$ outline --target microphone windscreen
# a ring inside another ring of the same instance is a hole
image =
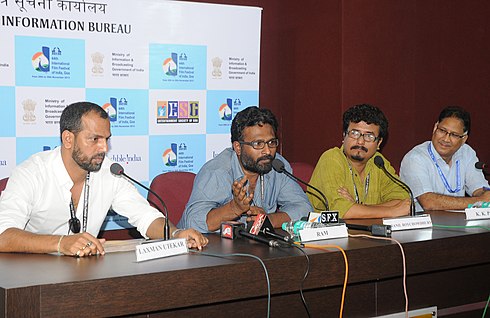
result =
[[[374,158],[374,162],[377,167],[380,168],[384,167],[384,161],[382,157],[378,155]]]
[[[122,175],[120,174],[124,173],[124,169],[121,165],[117,163],[113,163],[110,167],[110,170],[112,174],[117,175]]]
[[[482,170],[483,169],[484,169],[486,165],[482,162],[476,162],[475,164],[475,168],[478,169]]]
[[[277,172],[282,173],[285,169],[284,163],[279,159],[275,158],[272,162],[273,169]]]

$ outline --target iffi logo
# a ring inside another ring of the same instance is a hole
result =
[[[163,65],[163,70],[166,75],[171,76],[177,76],[178,72],[178,57],[177,53],[171,53],[171,57],[168,58],[164,60]]]
[[[33,55],[32,60],[32,65],[35,70],[39,72],[49,72],[50,70],[50,51],[49,47],[47,47],[43,46],[41,52],[37,52]]]
[[[175,143],[171,143],[171,148],[165,150],[162,156],[163,162],[166,166],[176,166],[177,164],[177,144]]]
[[[102,107],[107,113],[109,117],[111,122],[113,122],[117,121],[117,100],[118,99],[111,97],[109,103],[105,103]]]
[[[226,103],[222,104],[219,109],[219,115],[222,121],[231,121],[232,117],[232,99],[228,98],[227,97]]]

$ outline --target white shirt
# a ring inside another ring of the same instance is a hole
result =
[[[59,147],[53,150],[37,153],[16,167],[12,172],[7,185],[0,198],[0,234],[9,228],[16,228],[39,234],[67,235],[69,231],[68,221],[71,217],[69,205],[71,200],[71,190],[73,183],[63,163],[61,156],[61,148]],[[127,217],[130,224],[135,225],[140,233],[145,236],[148,228],[155,219],[163,216],[160,212],[149,205],[146,199],[141,196],[132,183],[120,176],[114,176],[110,171],[110,166],[113,162],[106,157],[101,168],[98,172],[90,172],[88,207],[87,232],[96,237],[110,207],[119,214]],[[83,229],[84,190],[82,191],[76,213]]]
[[[435,149],[430,140],[415,147],[405,155],[401,163],[400,172],[401,180],[408,184],[412,191],[415,198],[423,194],[430,192],[446,195],[464,197],[467,192],[469,196],[478,189],[489,186],[485,179],[482,171],[475,168],[475,164],[478,160],[476,153],[469,145],[463,144],[452,157],[452,164],[448,165]],[[430,147],[435,159],[447,181],[451,189],[456,189],[457,185],[457,171],[458,165],[455,161],[459,161],[459,171],[461,187],[459,191],[454,193],[449,192],[442,180],[437,168],[428,151],[428,147]],[[417,199],[416,206],[417,211],[424,211]]]

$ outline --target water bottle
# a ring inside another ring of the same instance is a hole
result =
[[[296,220],[298,221],[292,221],[286,222],[282,224],[282,229],[289,233],[292,236],[298,236],[299,234],[299,230],[301,230],[309,228],[317,228],[328,227],[328,225],[322,223],[316,222],[309,222],[301,220]]]

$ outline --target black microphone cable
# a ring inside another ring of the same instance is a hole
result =
[[[317,195],[311,192],[312,191],[306,191],[309,193],[318,198],[324,205],[327,212],[329,210],[329,206],[328,201],[325,195],[318,189],[312,185],[305,182],[286,170],[284,164],[281,160],[277,158],[273,160],[272,165],[274,170],[279,173],[283,173],[290,177],[291,178],[305,185],[306,186],[311,188],[317,192],[321,195],[321,198]]]
[[[296,248],[301,252],[303,253],[305,257],[307,262],[305,272],[300,284],[300,291],[299,289],[301,299],[307,313],[308,317],[311,317],[311,315],[309,307],[305,299],[303,291],[305,281],[309,273],[310,269],[310,260],[308,255],[303,249],[301,246],[294,244],[290,245]]]
[[[377,155],[374,159],[374,161],[375,165],[379,168],[394,182],[400,186],[406,191],[409,193],[410,199],[410,216],[414,216],[416,215],[415,210],[415,203],[413,193],[408,185],[396,178],[390,173],[387,170],[385,166],[383,158],[379,155]]]
[[[256,259],[261,265],[263,267],[266,279],[267,285],[267,317],[269,318],[270,316],[271,291],[270,285],[270,281],[268,271],[266,266],[262,259],[261,260],[258,256],[251,254],[241,253],[219,254],[205,252],[192,250],[188,250],[190,252],[197,255],[201,255],[221,258],[232,257],[236,256],[241,257],[248,257]]]

